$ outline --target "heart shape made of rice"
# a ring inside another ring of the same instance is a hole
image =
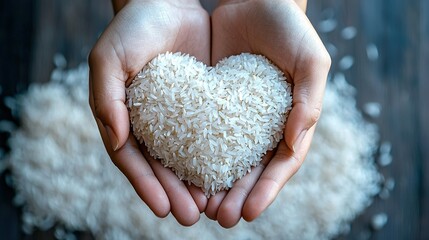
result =
[[[234,182],[250,172],[251,168],[258,165],[266,152],[275,148],[283,135],[283,128],[292,104],[291,87],[281,71],[265,57],[246,53],[226,58],[213,67],[207,66],[194,57],[180,53],[167,53],[159,55],[149,62],[135,78],[126,91],[130,118],[134,135],[139,142],[146,145],[151,156],[160,159],[163,165],[172,169],[179,178],[202,188],[208,197],[219,191],[231,188]]]

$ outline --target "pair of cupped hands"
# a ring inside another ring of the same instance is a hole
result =
[[[330,65],[330,58],[320,39],[305,14],[305,1],[281,0],[229,0],[221,1],[211,16],[203,9],[198,0],[113,0],[115,16],[92,50],[89,58],[90,72],[90,105],[99,128],[105,146],[113,162],[128,179],[139,196],[158,217],[165,217],[171,212],[180,224],[188,226],[197,222],[203,211],[210,219],[217,220],[222,227],[231,227],[238,223],[241,218],[251,221],[258,217],[275,199],[281,189],[300,167],[309,148],[317,121],[320,115],[326,80]],[[264,55],[280,68],[293,86],[293,106],[284,129],[285,135],[275,150],[267,153],[264,157],[261,164],[235,183],[232,189],[220,192],[208,199],[200,189],[183,182],[169,169],[165,168],[148,154],[144,146],[138,144],[130,131],[130,125],[128,113],[125,103],[125,89],[137,73],[155,56],[166,51],[188,53],[208,65],[214,65],[222,58],[246,52]]]

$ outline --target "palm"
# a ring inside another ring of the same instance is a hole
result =
[[[320,41],[316,35],[305,34],[313,28],[301,11],[290,4],[286,4],[282,1],[251,1],[235,4],[226,4],[217,8],[213,14],[212,18],[213,32],[212,55],[211,59],[213,64],[220,60],[221,58],[243,52],[249,52],[258,54],[262,54],[268,57],[289,75],[293,75],[296,71],[295,66],[303,63],[299,60],[304,60],[303,55],[313,55],[312,50],[316,52],[320,46],[316,44],[307,44]],[[313,49],[305,49],[304,45],[311,48]]]
[[[158,54],[166,51],[175,52],[184,52],[195,56],[200,60],[208,63],[210,54],[210,21],[207,12],[200,8],[181,6],[176,6],[172,4],[166,4],[159,1],[150,5],[134,4],[129,4],[118,14],[117,23],[112,23],[119,25],[115,30],[115,37],[118,41],[114,44],[121,49],[116,51],[125,53],[118,58],[127,66],[126,71],[130,73],[130,76],[134,76],[147,62]],[[126,19],[126,22],[121,22],[121,19]],[[132,17],[132,21],[128,20]]]

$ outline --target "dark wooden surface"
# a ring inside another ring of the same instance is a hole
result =
[[[330,18],[337,22],[337,27],[332,31],[321,34],[323,41],[335,45],[338,51],[333,57],[332,74],[342,72],[350,83],[356,87],[358,104],[362,108],[366,102],[379,102],[382,106],[381,116],[373,120],[378,124],[382,141],[392,142],[393,161],[391,165],[380,167],[380,172],[387,178],[393,178],[396,184],[388,199],[376,198],[373,204],[352,223],[351,233],[338,239],[364,239],[368,236],[372,239],[429,239],[429,177],[428,148],[425,143],[429,142],[429,81],[429,0],[309,0],[308,15],[313,24],[317,27],[320,21]],[[109,1],[95,0],[20,0],[12,1],[0,0],[0,64],[1,98],[24,91],[30,82],[41,82],[47,80],[53,67],[52,59],[55,53],[62,53],[68,61],[68,67],[74,67],[86,59],[88,52],[98,36],[108,23],[112,15]],[[52,232],[39,231],[30,236],[20,233],[20,210],[12,206],[13,190],[5,184],[5,173],[0,177],[0,239],[52,239]],[[372,217],[378,213],[386,213],[389,217],[386,226],[378,231],[371,231],[369,226]],[[342,71],[337,62],[345,55],[354,57],[354,65],[349,69]],[[348,26],[353,26],[358,30],[355,38],[346,41],[341,35],[341,30]],[[366,51],[367,44],[374,44],[378,47],[379,57],[376,61],[368,59]],[[0,120],[13,118],[10,112],[4,106],[0,106]],[[7,149],[6,141],[8,133],[0,133],[0,148]],[[81,233],[77,235],[81,239],[90,239],[89,234]]]
[[[355,58],[355,65],[350,69],[344,72],[348,81],[352,83],[358,90],[357,98],[360,106],[369,101],[382,103],[382,115],[374,121],[379,125],[382,140],[392,142],[393,164],[379,169],[385,177],[391,177],[395,180],[396,185],[389,199],[385,200],[376,199],[373,205],[360,217],[355,222],[352,229],[351,236],[358,236],[370,220],[372,215],[381,212],[387,213],[389,217],[387,225],[380,231],[373,233],[373,239],[429,239],[428,198],[429,186],[428,176],[424,173],[429,170],[428,161],[428,149],[425,145],[428,139],[428,105],[429,101],[427,77],[428,73],[428,46],[429,36],[428,21],[429,7],[428,2],[423,0],[403,1],[375,1],[371,0],[353,1],[311,1],[309,14],[315,23],[322,19],[323,14],[333,14],[338,21],[338,30],[327,34],[323,34],[323,40],[334,44],[338,49],[337,56],[333,57],[334,64],[331,72],[340,71],[337,64],[340,58],[349,54]],[[356,38],[349,40],[342,39],[339,30],[347,26],[355,26],[358,31]],[[379,57],[378,61],[369,61],[366,55],[366,46],[371,43],[378,45]]]

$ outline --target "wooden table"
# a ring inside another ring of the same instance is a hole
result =
[[[333,62],[331,74],[343,73],[348,81],[356,87],[358,106],[362,108],[369,102],[381,103],[382,108],[381,115],[373,120],[379,126],[381,141],[392,143],[393,164],[380,168],[380,172],[387,178],[395,179],[395,187],[387,199],[376,198],[373,204],[353,222],[350,234],[337,239],[429,239],[429,175],[424,173],[429,172],[429,150],[425,143],[429,142],[429,94],[429,9],[429,1],[423,0],[317,0],[309,0],[308,16],[320,33],[325,43],[330,46]],[[0,41],[1,97],[8,96],[24,91],[30,82],[42,82],[48,80],[54,66],[52,60],[55,53],[62,53],[68,61],[67,67],[75,67],[86,59],[88,52],[98,36],[107,25],[112,16],[111,5],[101,0],[17,0],[0,2]],[[39,231],[30,236],[22,234],[20,230],[20,210],[12,206],[13,190],[5,184],[4,173],[0,182],[0,239],[53,239],[52,231],[45,232]],[[371,231],[369,226],[373,215],[385,212],[388,216],[388,223],[380,231]],[[0,119],[12,119],[11,113],[5,106],[0,105]],[[0,133],[0,148],[6,149],[7,133]],[[88,233],[78,233],[78,239],[92,239]],[[344,56],[352,56],[353,66],[347,66],[351,59]],[[353,29],[357,30],[356,35],[350,39],[353,35]]]

